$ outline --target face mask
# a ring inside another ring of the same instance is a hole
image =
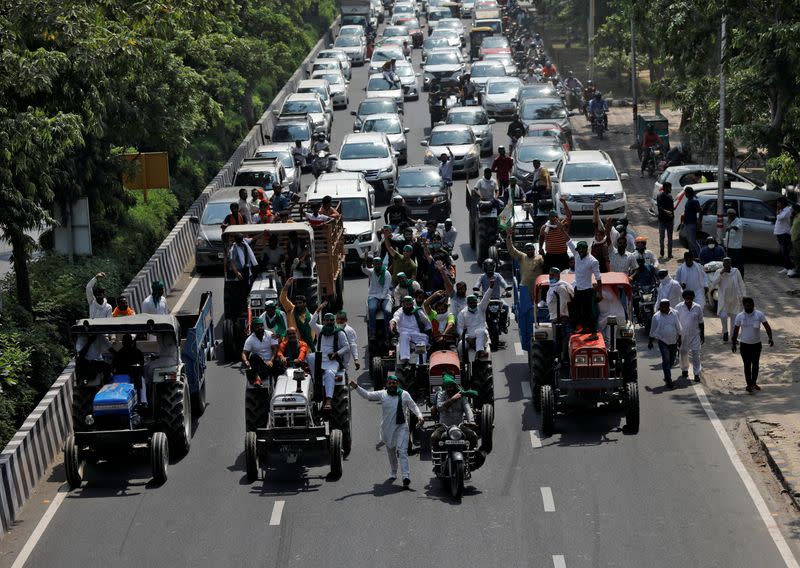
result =
[[[387,387],[386,389],[388,394],[392,396],[396,396],[397,394],[398,387],[397,386],[393,386],[391,387]]]
[[[323,325],[323,331],[328,334],[332,334],[335,329],[335,324],[327,323]]]
[[[403,311],[406,315],[410,315],[413,312],[414,308],[413,306],[403,306]]]
[[[489,180],[491,179],[491,174],[487,175],[484,175],[484,179]]]
[[[716,244],[709,244],[707,245],[710,250],[713,250],[716,246]]]
[[[447,231],[451,230],[452,228],[452,224],[450,224],[446,223],[444,226]]]
[[[477,309],[477,306],[473,307],[468,307],[468,311],[471,313],[476,313]]]
[[[744,311],[749,314],[754,312],[754,306],[746,306],[748,307],[744,307]]]
[[[265,330],[262,328],[260,329],[256,329],[255,334],[260,340],[263,339],[263,338],[265,334]]]
[[[491,276],[494,274],[494,270],[487,270],[485,271],[486,275]]]
[[[554,278],[550,278],[549,281],[550,285],[553,285],[559,281],[559,279]]]
[[[432,243],[429,247],[433,250],[438,250],[441,248],[441,244],[437,243]]]

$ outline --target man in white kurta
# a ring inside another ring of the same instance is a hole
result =
[[[475,344],[476,354],[484,355],[488,336],[485,315],[486,308],[491,300],[491,294],[486,292],[479,303],[476,295],[468,295],[466,307],[462,309],[457,318],[457,329],[458,337],[461,338],[466,333],[466,339],[475,339]],[[490,288],[495,285],[493,282]]]
[[[657,295],[657,299],[665,298],[669,300],[671,306],[676,306],[682,302],[682,296],[683,290],[679,282],[678,282],[671,277],[666,269],[658,270],[657,276],[660,282]]]
[[[396,311],[390,323],[390,330],[399,334],[399,340],[398,344],[400,360],[406,362],[410,360],[411,343],[418,345],[429,345],[429,334],[432,328],[432,325],[429,319],[425,317],[421,310],[418,312],[414,304],[414,299],[410,296],[405,296],[402,301],[402,308]]]
[[[606,343],[610,345],[611,338],[608,323],[608,318],[612,316],[616,318],[617,322],[616,326],[624,326],[626,319],[626,313],[618,291],[610,287],[603,287],[602,292],[602,297],[598,304],[598,328],[603,334]]]
[[[689,359],[691,354],[692,369],[695,382],[699,382],[701,378],[701,345],[704,341],[704,329],[703,310],[701,306],[694,302],[694,292],[688,289],[683,291],[683,301],[675,308],[682,330],[682,339],[679,349],[681,371],[684,378],[688,378]]]
[[[408,458],[409,426],[409,413],[415,416],[418,424],[422,425],[424,418],[420,410],[408,392],[399,388],[399,383],[395,375],[389,374],[386,381],[386,388],[378,391],[367,391],[351,380],[349,384],[351,388],[356,390],[358,394],[367,400],[380,402],[382,409],[381,431],[383,440],[386,446],[390,468],[389,478],[393,480],[397,478],[398,456],[404,486],[408,486],[410,482],[410,470]]]
[[[705,302],[706,278],[705,273],[701,265],[694,260],[694,255],[688,250],[684,255],[684,262],[677,270],[675,274],[675,278],[683,288],[691,290],[695,293],[695,297],[694,301],[702,308]]]
[[[568,305],[574,295],[574,290],[571,284],[560,279],[561,271],[556,267],[552,267],[549,272],[549,285],[546,297],[546,302],[551,322],[555,322],[561,318],[569,318],[569,313]]]
[[[315,369],[316,357],[320,357],[325,400],[323,408],[329,411],[332,407],[331,401],[334,391],[336,374],[339,370],[341,363],[350,351],[349,343],[345,332],[335,327],[335,316],[331,313],[326,313],[323,317],[323,326],[318,323],[320,310],[327,304],[323,303],[311,319],[310,324],[316,335],[316,352],[307,355],[306,360],[312,370]]]
[[[345,357],[344,366],[347,368],[350,362],[354,362],[356,371],[360,369],[359,353],[358,348],[358,339],[357,334],[354,328],[348,324],[348,319],[347,314],[343,309],[336,314],[336,325],[344,331],[349,343],[350,351]]]
[[[711,280],[710,291],[718,290],[718,302],[717,313],[721,320],[723,336],[723,341],[727,342],[729,338],[729,322],[731,331],[734,326],[734,321],[737,314],[742,311],[742,298],[746,296],[746,287],[741,274],[737,268],[732,266],[732,260],[726,256],[723,260],[723,267],[717,270]]]

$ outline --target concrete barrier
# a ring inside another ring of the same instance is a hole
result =
[[[72,431],[71,405],[74,371],[74,359],[64,370],[0,455],[0,523],[2,527],[1,540],[11,528],[19,512],[42,477],[61,453],[64,441]],[[279,108],[285,98],[295,90],[298,82],[304,78],[306,65],[314,59],[319,51],[327,47],[338,24],[336,20],[275,97],[260,119],[236,149],[228,161],[206,187],[124,291],[132,306],[139,307],[149,294],[153,282],[161,280],[169,293],[193,257],[198,227],[188,219],[192,216],[200,216],[213,193],[223,187],[230,185],[244,158],[252,155],[257,147],[265,142],[265,137],[273,130],[273,109]]]

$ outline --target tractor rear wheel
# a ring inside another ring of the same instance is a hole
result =
[[[497,221],[495,218],[477,219],[477,239],[476,248],[477,262],[482,263],[485,259],[489,258],[490,247],[494,245],[496,238],[496,225]]]
[[[329,444],[330,468],[330,474],[333,479],[337,479],[341,478],[343,469],[342,465],[343,457],[343,438],[342,431],[333,428],[330,433]]]
[[[255,431],[247,431],[245,435],[245,455],[246,473],[248,481],[253,482],[257,480],[259,467],[257,449],[257,437]]]
[[[87,387],[81,388],[75,387],[73,391],[72,400],[72,409],[73,431],[78,432],[89,430],[89,427],[85,421],[86,416],[93,413],[93,400],[98,391],[97,387]]]
[[[475,402],[481,405],[488,404],[493,406],[494,402],[494,386],[492,365],[490,361],[476,361],[472,366],[473,375],[472,380],[472,384],[478,392],[478,400]]]
[[[484,404],[481,409],[480,433],[481,439],[481,448],[488,453],[492,452],[493,444],[494,412],[493,406],[489,404]]]
[[[247,388],[245,391],[245,418],[246,422],[245,427],[246,432],[254,431],[260,428],[265,428],[268,422],[269,402],[269,390],[265,388]]]
[[[626,423],[625,428],[628,433],[638,433],[640,422],[640,409],[639,404],[638,381],[631,381],[624,385],[624,389],[623,397],[626,419]]]
[[[203,415],[205,411],[206,407],[206,383],[205,376],[201,378],[202,383],[198,392],[198,393],[192,395],[192,410],[195,416],[199,417]]]
[[[551,385],[546,384],[540,386],[541,410],[541,430],[543,435],[548,436],[552,435],[555,430],[555,421],[556,411],[555,394]]]
[[[330,419],[331,428],[340,430],[342,437],[342,447],[344,458],[348,456],[351,450],[352,446],[351,417],[352,419],[351,406],[350,391],[347,387],[337,386],[334,391],[332,403],[333,408]]]
[[[637,353],[635,343],[632,341],[627,341],[620,346],[620,353],[622,357],[622,378],[625,383],[638,381],[638,376]]]
[[[151,469],[154,483],[163,484],[167,479],[167,474],[169,462],[169,445],[167,437],[164,432],[158,432],[154,433],[150,441],[150,453]]]
[[[162,383],[159,392],[159,417],[170,444],[172,453],[177,456],[182,456],[188,453],[191,444],[192,422],[191,400],[188,383],[185,375],[181,375],[180,381]]]
[[[67,481],[70,487],[74,489],[80,487],[83,479],[84,461],[81,456],[80,448],[75,443],[74,435],[70,434],[65,441],[64,454],[64,462]]]

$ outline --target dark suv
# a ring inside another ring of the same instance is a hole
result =
[[[441,223],[451,215],[451,205],[448,191],[435,166],[414,166],[400,169],[395,194],[403,197],[407,206],[411,209],[412,217],[420,219],[433,219]]]

